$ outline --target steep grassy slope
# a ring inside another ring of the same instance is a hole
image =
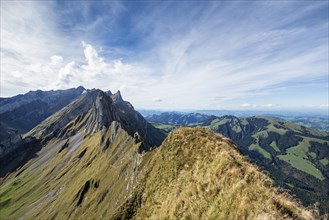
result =
[[[26,136],[31,135],[35,141],[29,142],[29,146],[25,145],[10,152],[11,157],[6,162],[1,161],[0,174],[0,209],[1,219],[75,219],[108,218],[114,215],[119,207],[132,196],[132,192],[139,184],[144,175],[143,167],[152,153],[147,151],[161,144],[164,135],[145,121],[133,108],[130,104],[122,100],[120,93],[114,95],[98,90],[92,90],[87,92],[78,99],[44,121],[29,132]],[[13,164],[11,159],[19,156],[21,159]]]
[[[301,199],[305,205],[310,205],[319,202],[322,213],[329,213],[329,167],[327,161],[329,161],[329,133],[322,131],[307,128],[290,122],[269,118],[261,117],[239,118],[232,116],[225,116],[223,117],[214,117],[210,120],[204,123],[205,126],[232,139],[238,146],[240,150],[252,160],[267,170],[278,185],[289,189]]]
[[[230,140],[214,133],[205,128],[181,129],[172,132],[161,146],[149,152],[139,153],[140,143],[119,126],[118,122],[113,122],[107,130],[90,133],[80,130],[69,138],[61,139],[53,138],[38,152],[36,156],[16,171],[1,179],[0,198],[0,211],[2,219],[125,219],[129,218],[140,219],[175,219],[179,218],[200,219],[257,219],[312,219],[312,213],[302,208],[284,194],[272,186],[271,180],[239,153],[237,149]],[[112,140],[108,147],[104,149],[105,140]]]
[[[167,135],[173,130],[181,126],[177,126],[168,124],[155,123],[151,123],[153,126],[159,129],[165,133]]]
[[[272,185],[272,181],[255,166],[248,161],[238,150],[230,140],[207,129],[198,127],[199,128],[184,128],[173,131],[156,151],[149,165],[150,170],[144,183],[142,192],[136,193],[140,198],[133,197],[131,202],[127,202],[121,209],[116,218],[126,217],[129,210],[134,210],[133,217],[137,219],[284,219],[312,219],[312,213],[301,208],[285,194],[280,192]],[[135,210],[131,208],[137,202],[140,207]]]
[[[108,149],[102,151],[102,138],[109,138],[114,133],[109,129],[105,136],[100,132],[90,135],[83,133],[79,133],[68,139],[60,140],[53,139],[38,153],[36,158],[32,159],[16,172],[12,173],[3,180],[0,191],[0,211],[2,219],[16,219],[20,218],[35,219],[76,219],[107,218],[113,215],[118,207],[131,196],[132,191],[138,183],[143,175],[142,167],[148,157],[138,153],[138,148],[141,143],[135,143],[135,140],[119,127],[116,137]]]

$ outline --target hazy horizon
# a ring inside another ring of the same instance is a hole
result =
[[[189,112],[215,111],[244,112],[249,112],[275,114],[283,113],[296,114],[317,114],[319,113],[323,115],[329,115],[329,109],[324,106],[298,106],[286,108],[279,106],[267,106],[249,105],[237,106],[229,108],[200,108],[196,105],[195,108],[175,108],[171,107],[165,108],[146,108],[135,106],[133,102],[127,100],[120,90],[118,90],[122,95],[124,100],[131,102],[135,109],[139,111],[146,111],[169,112],[180,112],[184,113]],[[111,93],[115,93],[118,91],[108,90],[104,90],[113,92]],[[7,96],[9,97],[0,97],[1,98],[10,98],[15,96]],[[38,90],[31,90],[27,92],[34,92]],[[21,93],[16,95],[23,95],[27,93]],[[55,91],[53,90],[40,90],[43,91]],[[93,90],[88,88],[87,88],[83,87],[88,90]],[[72,87],[67,89],[73,89]],[[92,89],[97,89],[96,87]]]

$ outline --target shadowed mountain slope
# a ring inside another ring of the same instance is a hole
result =
[[[22,140],[21,135],[31,129],[49,116],[53,114],[81,96],[81,95],[85,90],[82,86],[66,90],[48,91],[43,91],[39,90],[35,91],[31,91],[23,95],[20,95],[9,98],[0,98],[0,165],[3,166],[8,161],[13,164],[20,163],[19,161],[26,160],[23,158],[29,158],[29,155],[33,153],[33,148],[27,151],[32,150],[28,155],[24,149],[24,145],[28,145],[32,147],[35,143],[35,141],[31,139]],[[17,152],[12,154],[17,148],[22,148]],[[4,174],[0,171],[0,176]]]
[[[0,98],[0,113],[1,123],[8,127],[19,131],[19,133],[24,133],[28,131],[38,124],[46,118],[51,115],[58,111],[79,97],[86,90],[81,86],[79,87],[66,90],[59,90],[43,91],[39,90],[35,91],[31,91],[23,95],[20,95],[8,98]]]

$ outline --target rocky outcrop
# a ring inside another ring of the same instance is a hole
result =
[[[108,128],[110,124],[114,121],[118,120],[118,115],[117,117],[116,112],[113,105],[112,104],[113,102],[110,96],[109,96],[105,93],[101,91],[100,90],[92,107],[90,119],[87,121],[86,126],[86,131],[89,132],[93,133],[100,130]]]
[[[2,124],[0,127],[0,178],[6,174],[15,170],[31,158],[35,156],[35,152],[40,151],[39,142],[35,138],[31,137],[27,137],[24,139],[22,139],[21,134],[16,130],[4,127]]]
[[[112,95],[111,96],[112,99],[114,103],[120,103],[124,102],[122,96],[121,97],[121,93],[118,89],[117,93],[116,93]]]
[[[3,124],[0,124],[0,159],[4,157],[7,154],[13,151],[20,146],[21,142],[22,142],[22,138],[18,131],[16,130],[5,127]]]
[[[119,91],[113,95],[111,92],[104,92],[97,89],[88,91],[78,99],[52,116],[48,118],[27,134],[39,138],[45,138],[50,139],[55,136],[59,138],[66,138],[75,134],[80,130],[89,133],[94,133],[100,131],[107,131],[114,122],[118,123],[123,130],[133,138],[136,131],[139,135],[139,140],[143,143],[140,150],[145,151],[149,150],[156,146],[160,145],[166,136],[159,130],[155,128],[146,121],[141,114],[134,110],[133,106],[128,102],[124,101]]]

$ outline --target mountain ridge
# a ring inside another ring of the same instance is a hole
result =
[[[283,187],[289,190],[294,194],[307,206],[312,204],[319,203],[321,213],[329,213],[329,207],[328,193],[329,183],[329,165],[329,133],[324,131],[317,130],[309,128],[290,122],[261,116],[256,116],[243,118],[227,115],[229,116],[211,116],[206,120],[197,124],[207,127],[216,132],[225,135],[234,141],[245,156],[246,155],[255,163],[267,172],[275,181],[278,186]],[[170,131],[176,127],[185,126],[184,124],[153,124],[157,127],[162,129],[166,132]]]
[[[94,89],[89,91],[88,91],[80,98],[67,106],[55,114],[51,116],[27,133],[25,136],[34,136],[38,138],[50,135],[49,139],[54,135],[59,137],[64,136],[70,136],[70,127],[74,128],[74,132],[83,128],[84,131],[88,133],[95,133],[95,132],[108,129],[113,121],[116,121],[121,124],[121,127],[127,131],[129,135],[134,136],[137,131],[136,136],[139,136],[144,143],[145,151],[152,146],[160,145],[164,137],[164,135],[148,124],[146,120],[137,112],[134,109],[130,103],[123,100],[119,91],[113,95],[108,95],[112,93],[102,91],[98,89]],[[131,118],[137,119],[134,122]]]
[[[313,219],[313,213],[296,203],[292,198],[273,187],[270,179],[244,157],[229,139],[204,128],[178,128],[157,148],[142,153],[138,150],[141,142],[137,142],[126,132],[119,127],[114,140],[106,150],[102,149],[103,132],[90,133],[83,137],[78,134],[62,140],[55,137],[47,142],[37,154],[38,156],[30,160],[20,168],[6,176],[2,181],[0,191],[0,210],[4,218],[8,217],[12,218],[57,219],[65,218],[74,219],[104,218],[109,219],[146,219],[181,218],[204,219],[214,218],[221,219],[254,218]],[[106,133],[106,138],[112,134],[110,126]]]
[[[208,129],[199,127],[193,128],[180,128],[171,132],[160,147],[156,149],[155,154],[150,162],[151,169],[142,188],[142,193],[138,193],[129,201],[123,205],[115,217],[120,220],[129,217],[137,219],[157,219],[161,218],[170,219],[179,219],[183,218],[194,219],[273,219],[277,218],[294,219],[313,219],[311,212],[298,208],[297,203],[288,200],[289,196],[280,193],[273,188],[271,180],[246,158],[238,150],[231,140]],[[137,209],[129,206],[139,204]],[[140,194],[140,200],[137,199]]]
[[[45,119],[70,103],[76,99],[85,91],[84,87],[80,86],[80,87],[63,90],[59,90],[43,91],[39,90],[35,91],[31,91],[25,94],[12,97],[8,98],[0,98],[0,114],[1,122],[2,126],[6,126],[12,129],[18,130],[22,134],[28,131]]]
[[[181,128],[173,131],[164,141],[165,135],[146,121],[133,107],[129,102],[123,100],[120,91],[114,94],[110,91],[105,92],[98,89],[91,89],[84,92],[75,100],[40,123],[24,136],[22,145],[7,154],[4,160],[0,160],[0,211],[5,218],[55,219],[60,218],[106,218],[113,219],[132,218],[136,219],[159,218],[263,218],[312,219],[314,214],[300,205],[287,195],[283,194],[272,185],[270,179],[244,157],[230,139],[204,128]],[[239,190],[234,191],[228,190],[233,187]],[[261,196],[257,200],[256,192]],[[261,208],[266,201],[266,208]]]
[[[124,130],[128,136],[134,139],[136,143],[139,143],[139,152],[148,151],[153,148],[159,146],[165,137],[163,133],[149,124],[138,112],[136,112],[130,103],[123,100],[119,91],[113,95],[109,95],[110,93],[96,89],[87,91],[76,100],[49,117],[23,136],[23,140],[16,131],[9,134],[7,131],[3,131],[4,139],[14,137],[18,140],[14,143],[1,141],[0,152],[1,163],[0,176],[4,176],[8,172],[10,172],[23,165],[26,161],[31,159],[40,149],[43,146],[53,139],[60,140],[65,140],[69,141],[73,139],[77,144],[82,141],[87,136],[101,131],[102,137],[100,141],[102,144],[102,149],[105,150],[109,147],[119,133],[119,130]],[[28,147],[34,144],[34,148]],[[17,158],[13,159],[16,154]]]

